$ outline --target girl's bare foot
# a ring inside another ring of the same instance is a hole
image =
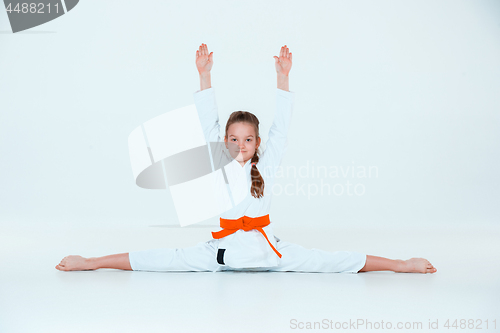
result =
[[[64,257],[59,264],[54,267],[57,269],[63,271],[86,270],[93,270],[96,268],[93,268],[90,260],[81,256],[77,255],[70,255],[65,257]]]
[[[413,258],[406,260],[402,260],[398,272],[405,273],[434,273],[438,270],[426,259],[422,258]]]

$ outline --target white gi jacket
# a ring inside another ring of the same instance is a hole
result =
[[[251,180],[251,160],[247,161],[243,167],[239,162],[231,158],[231,162],[223,167],[229,182],[228,186],[237,204],[219,216],[225,219],[237,219],[243,216],[258,217],[269,214],[276,169],[280,164],[288,144],[287,135],[290,125],[294,101],[294,92],[289,92],[276,88],[276,112],[273,124],[270,129],[265,151],[259,157],[259,161],[256,165],[264,180],[265,187],[263,197],[259,198],[253,197],[250,192]],[[224,249],[224,265],[236,268],[269,267],[277,266],[280,259],[263,236],[258,230],[245,231],[241,229],[234,233],[220,239],[214,239],[219,249]],[[207,143],[224,141],[219,134],[220,130],[217,106],[213,87],[194,92],[194,100]],[[269,240],[275,248],[279,238],[274,236],[272,225],[272,217],[270,216],[271,224],[263,228]],[[226,149],[224,155],[230,156]]]

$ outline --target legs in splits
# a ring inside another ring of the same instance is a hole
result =
[[[95,270],[101,268],[108,268],[126,270],[151,271],[215,271],[220,266],[216,261],[216,251],[217,247],[216,240],[206,241],[191,247],[179,249],[155,249],[108,255],[107,256],[86,258],[78,255],[65,256],[55,268],[62,271],[89,270]],[[355,252],[345,251],[329,252],[317,249],[306,249],[300,245],[279,241],[276,248],[283,256],[278,266],[264,269],[270,271],[324,272],[353,273],[375,271],[390,271],[402,273],[434,273],[438,270],[425,258],[413,258],[406,260],[392,259]]]

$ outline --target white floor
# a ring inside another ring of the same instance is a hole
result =
[[[219,332],[263,332],[334,331],[336,322],[338,330],[375,331],[380,332],[390,323],[393,329],[402,324],[403,331],[464,332],[500,332],[500,229],[472,228],[411,229],[389,230],[341,229],[320,230],[275,228],[277,236],[284,240],[331,251],[349,250],[398,259],[421,257],[429,259],[439,271],[434,274],[411,274],[387,272],[373,272],[353,274],[241,272],[205,273],[174,273],[136,272],[107,269],[78,272],[60,272],[53,267],[68,254],[78,254],[89,257],[160,247],[185,247],[210,238],[211,227],[178,228],[157,226],[116,229],[87,229],[39,227],[32,230],[11,224],[0,228],[0,332]],[[438,329],[429,330],[429,321],[437,324]],[[307,329],[308,322],[317,329]],[[372,327],[363,325],[370,320]],[[450,329],[444,326],[449,319]]]

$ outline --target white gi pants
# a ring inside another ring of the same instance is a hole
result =
[[[163,248],[129,252],[129,259],[132,270],[137,271],[229,271],[233,270],[240,271],[302,272],[335,273],[356,273],[363,268],[366,262],[366,254],[350,251],[342,251],[330,252],[318,249],[307,249],[299,245],[278,240],[276,249],[283,255],[278,266],[257,268],[233,268],[217,263],[217,238],[206,242],[201,242],[192,247],[180,248]]]

